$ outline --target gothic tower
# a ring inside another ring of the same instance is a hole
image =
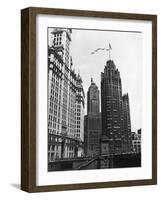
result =
[[[125,149],[126,144],[124,144],[127,139],[127,129],[126,125],[130,127],[130,129],[128,133],[131,134],[130,120],[128,119],[125,120],[129,122],[125,122],[124,118],[125,116],[130,118],[130,113],[128,108],[128,112],[124,112],[123,109],[129,107],[127,106],[128,101],[124,100],[128,98],[122,97],[122,85],[121,80],[120,73],[112,60],[108,60],[104,69],[104,71],[101,75],[101,99],[102,121],[102,135],[107,137],[106,138],[108,139],[109,143],[109,153],[112,154],[124,152],[128,151],[126,147]]]

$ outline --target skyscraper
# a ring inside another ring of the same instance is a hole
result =
[[[80,77],[79,72],[76,80],[76,93],[75,110],[75,119],[76,121],[75,138],[80,139],[82,141],[84,141],[84,110],[85,102],[84,100],[85,96],[83,87],[82,82],[83,84],[81,76]]]
[[[48,159],[50,163],[58,159],[71,158],[80,156],[83,152],[82,144],[83,140],[84,130],[83,120],[84,116],[84,92],[82,84],[82,80],[79,74],[76,74],[73,68],[72,58],[70,54],[70,48],[71,36],[72,32],[71,29],[53,28],[49,28],[48,31],[49,38],[48,49]]]
[[[93,78],[91,78],[91,84],[88,90],[87,95],[87,111],[88,115],[90,113],[96,114],[99,113],[100,108],[99,99],[99,92],[98,88],[94,82],[93,83]]]
[[[99,99],[99,92],[98,88],[95,83],[94,84],[92,77],[91,80],[91,84],[88,90],[87,95],[87,114],[85,117],[85,122],[84,129],[85,137],[84,144],[85,154],[88,156],[95,156],[100,154],[100,147],[101,129],[102,129],[101,124],[101,117]]]
[[[110,154],[112,154],[126,152],[130,151],[132,145],[131,142],[131,126],[130,117],[129,100],[128,95],[126,95],[122,96],[122,85],[121,80],[120,73],[112,60],[108,60],[106,63],[104,70],[105,71],[101,73],[101,100],[102,122],[102,134],[109,146],[107,148]]]

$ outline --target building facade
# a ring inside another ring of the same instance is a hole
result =
[[[133,152],[137,153],[141,153],[141,129],[139,129],[136,134],[134,131],[132,134],[132,140]]]
[[[84,146],[85,155],[91,157],[95,156],[100,155],[100,140],[102,131],[101,118],[100,108],[99,97],[99,92],[98,88],[94,82],[93,83],[93,79],[91,79],[91,84],[88,90],[87,95],[87,114],[84,119],[84,131],[85,135]]]
[[[132,139],[131,128],[130,113],[129,98],[128,94],[129,93],[125,94],[122,96],[123,110],[123,133],[124,137],[122,147],[123,152],[132,152]]]
[[[83,155],[83,146],[84,124],[82,123],[82,119],[84,115],[84,92],[82,84],[82,80],[79,74],[76,74],[73,68],[72,58],[70,54],[70,48],[72,29],[48,28],[48,86],[48,161],[52,162],[58,159],[67,159],[77,157]],[[77,115],[80,115],[80,118],[77,118]],[[78,111],[77,107],[81,108]],[[78,127],[77,124],[81,124]]]
[[[102,145],[103,144],[105,149],[107,149],[109,154],[113,154],[130,152],[132,148],[131,135],[131,125],[130,116],[129,99],[128,94],[122,96],[122,86],[120,74],[119,70],[116,67],[113,61],[112,60],[108,60],[105,65],[104,72],[101,73],[101,101],[102,123],[102,138],[106,141],[102,141]],[[105,148],[105,142],[107,147]]]

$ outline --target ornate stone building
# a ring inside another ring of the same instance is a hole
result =
[[[132,149],[131,132],[130,111],[129,104],[129,99],[128,94],[122,96],[122,85],[121,80],[120,73],[112,60],[108,60],[106,63],[104,70],[105,71],[101,73],[101,93],[102,127],[102,141],[103,147],[102,151],[103,151],[110,154],[125,153],[130,152]]]
[[[83,147],[82,147],[84,131],[84,126],[82,118],[84,117],[84,92],[82,84],[82,80],[79,74],[76,74],[73,68],[72,58],[70,55],[70,48],[72,29],[52,28],[48,28],[48,161],[52,162],[58,159],[67,159],[77,157],[83,155]]]

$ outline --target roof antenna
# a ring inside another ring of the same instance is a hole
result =
[[[109,54],[109,60],[111,60],[111,52],[112,48],[110,42],[109,45],[109,50],[108,48]]]
[[[93,83],[93,78],[91,76],[91,83]]]

